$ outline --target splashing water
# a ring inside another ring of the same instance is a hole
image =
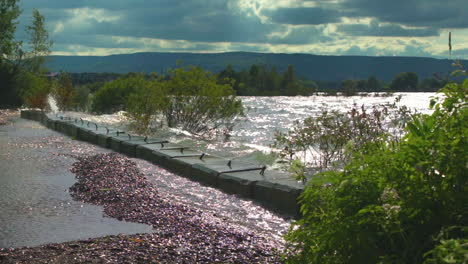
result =
[[[270,166],[270,168],[277,168],[282,166],[271,152],[276,150],[272,147],[276,131],[286,132],[294,126],[294,121],[320,115],[323,109],[344,112],[349,111],[354,104],[358,106],[364,105],[369,110],[373,105],[392,104],[397,96],[403,96],[397,105],[404,105],[421,113],[430,113],[429,105],[430,99],[436,93],[395,93],[394,96],[387,97],[365,96],[353,96],[349,97],[335,96],[312,96],[306,97],[302,96],[290,97],[277,96],[273,97],[240,97],[246,109],[246,117],[239,122],[230,133],[231,137],[227,141],[218,139],[212,140],[202,140],[181,129],[167,128],[159,128],[151,135],[157,138],[162,138],[204,152],[230,159],[238,159]],[[131,130],[122,111],[111,115],[92,115],[84,113],[69,112],[65,114],[75,118],[79,117],[93,122],[102,123],[127,131]]]
[[[53,113],[57,113],[59,111],[56,100],[55,99],[52,95],[49,94],[47,100],[50,107],[51,112]]]

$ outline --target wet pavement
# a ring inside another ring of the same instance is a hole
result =
[[[162,262],[173,260],[189,263],[222,260],[237,263],[278,261],[278,257],[273,248],[282,249],[284,242],[281,237],[290,226],[288,221],[252,202],[190,181],[172,174],[148,162],[111,155],[92,156],[109,151],[86,143],[74,141],[44,127],[39,123],[20,119],[15,115],[10,123],[0,126],[0,209],[4,212],[0,216],[0,247],[32,246],[46,243],[67,241],[120,233],[152,233],[129,236],[112,236],[93,240],[72,242],[50,246],[83,250],[93,243],[94,250],[104,251],[130,240],[134,244],[152,241],[151,246],[155,250],[173,252],[166,256],[160,255]],[[123,192],[115,193],[106,187],[93,180],[87,188],[93,188],[98,195],[91,200],[85,189],[77,189],[75,176],[82,181],[76,162],[73,175],[69,170],[74,162],[92,158],[105,160],[105,156],[112,158],[94,168],[99,171],[111,168],[117,169],[109,175],[118,175],[118,169],[132,168],[134,172],[123,175],[141,175],[128,178],[120,187]],[[132,205],[137,203],[134,199],[123,199],[120,205],[108,206],[107,198],[126,197],[135,189],[147,191],[138,192],[138,203],[146,205],[135,211]],[[52,260],[54,249],[43,246],[25,250],[47,262]],[[12,257],[23,254],[16,250],[2,249],[0,253],[0,260],[6,256]],[[94,260],[91,251],[80,256],[76,255],[73,259]],[[127,245],[150,259],[159,259],[143,254],[138,245]],[[176,258],[170,257],[175,253],[187,252],[186,257]],[[127,166],[110,166],[114,160],[124,162]],[[144,186],[131,187],[133,179]],[[134,255],[118,261],[135,261]],[[115,261],[115,258],[96,258],[105,261]],[[153,208],[159,208],[164,214],[156,214]],[[68,190],[73,185],[71,193],[76,200],[72,199]],[[135,224],[128,221],[144,223],[152,225]],[[184,226],[188,232],[179,233]],[[209,261],[206,256],[215,256]],[[109,244],[98,242],[106,240]],[[104,207],[89,204],[98,204]]]
[[[73,141],[45,128],[38,123],[21,119],[14,115],[10,121],[0,127],[0,247],[33,246],[51,242],[60,242],[121,233],[130,234],[145,232],[152,232],[151,226],[147,225],[125,222],[103,216],[103,208],[73,200],[68,192],[68,188],[75,183],[75,175],[68,170],[75,159],[66,155],[80,155],[84,153],[100,153],[108,151],[87,144]]]

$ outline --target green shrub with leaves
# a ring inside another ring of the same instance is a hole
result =
[[[73,99],[74,97],[75,90],[74,90],[71,78],[69,74],[65,72],[60,72],[57,78],[53,83],[53,87],[52,92],[55,99],[57,103],[58,109],[62,111],[69,110],[73,107],[74,103]]]
[[[300,199],[302,218],[293,224],[286,238],[288,243],[287,256],[287,263],[468,263],[468,255],[466,243],[468,216],[467,184],[468,116],[467,102],[468,78],[461,83],[449,83],[441,91],[445,96],[441,99],[436,99],[430,104],[434,111],[431,115],[418,114],[413,116],[407,127],[407,133],[400,142],[390,142],[384,137],[362,146],[343,171],[331,171],[321,174],[309,182]]]
[[[146,77],[142,74],[131,74],[130,76],[122,77],[116,80],[105,83],[102,87],[93,94],[92,100],[91,111],[98,113],[113,113],[117,111],[125,109],[125,103],[127,102],[128,96],[136,91],[141,87],[145,86],[147,81]]]
[[[21,96],[27,107],[34,108],[38,108],[42,110],[47,110],[49,107],[48,100],[48,96],[51,90],[51,84],[49,80],[45,77],[40,74],[36,74],[25,70],[21,72],[21,76],[18,81],[18,86],[21,92]]]
[[[168,102],[163,110],[163,113],[167,121],[168,127],[179,127],[198,135],[209,135],[212,133],[221,131],[227,133],[232,127],[234,119],[238,116],[243,115],[243,109],[242,102],[236,98],[232,83],[219,84],[215,75],[198,67],[179,68],[170,71],[169,79],[166,84],[167,98]]]
[[[132,125],[138,133],[147,134],[150,130],[151,124],[166,106],[168,102],[166,93],[165,84],[162,79],[154,80],[145,82],[145,84],[133,93],[129,95],[126,105],[126,115],[132,123]]]
[[[384,135],[390,138],[395,139],[401,136],[399,132],[404,126],[409,115],[408,109],[398,108],[394,105],[389,105],[375,106],[369,110],[363,106],[359,107],[356,105],[347,113],[323,110],[319,116],[306,118],[304,121],[296,121],[292,129],[285,133],[276,133],[274,147],[279,148],[281,157],[287,158],[291,161],[297,159],[305,163],[303,168],[318,168],[322,170],[337,167],[341,167],[348,162],[353,152],[358,150],[363,145],[379,139]]]
[[[90,90],[88,86],[86,85],[79,85],[74,87],[73,96],[72,100],[75,107],[78,111],[86,112],[89,108],[90,98]]]

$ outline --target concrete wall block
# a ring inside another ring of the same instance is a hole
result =
[[[31,111],[29,110],[21,110],[20,113],[20,117],[24,119],[32,119],[31,116]]]
[[[161,149],[156,151],[166,154],[172,158],[191,157],[199,157],[203,154],[201,152],[193,150],[188,148],[185,148],[181,147],[183,148],[165,149]]]
[[[167,169],[170,169],[168,164],[167,161],[172,158],[168,155],[164,153],[162,153],[158,151],[153,151],[151,154],[151,162]]]
[[[114,137],[110,137],[109,140],[110,144],[109,145],[111,149],[117,152],[120,152],[121,148],[120,149],[121,141],[121,140]]]
[[[128,137],[126,133],[119,133],[119,135],[115,134],[117,133],[112,133],[111,137],[109,138],[110,144],[110,148],[115,151],[117,152],[121,152],[121,143],[126,140],[128,140]]]
[[[203,164],[195,164],[192,166],[190,178],[198,182],[215,187],[218,186],[218,182],[219,172],[213,169],[207,167]]]
[[[63,133],[76,139],[77,134],[77,130],[73,123],[71,122],[61,122],[61,126],[62,132]]]
[[[36,112],[37,118],[37,120],[43,124],[45,127],[47,124],[47,122],[48,118],[44,112],[38,111]]]
[[[147,147],[149,148],[153,150],[153,151],[166,150],[171,150],[183,148],[184,146],[177,144],[166,142],[160,142],[162,143],[148,144]]]
[[[262,166],[251,163],[237,160],[235,160],[218,159],[203,164],[209,168],[219,172],[220,173],[225,173],[243,171],[259,171],[264,167]]]
[[[120,146],[121,150],[121,153],[125,154],[131,157],[136,157],[136,147],[140,145],[136,142],[132,141],[122,141]]]
[[[98,142],[97,135],[93,134],[90,129],[82,127],[78,129],[78,136],[77,138],[82,141],[88,142],[93,144],[97,144]]]
[[[66,133],[66,125],[68,125],[68,122],[67,122],[63,120],[60,120],[56,121],[56,131],[66,135],[69,135],[67,134]]]
[[[300,207],[297,200],[303,190],[303,186],[295,181],[291,179],[292,180],[287,180],[259,181],[255,183],[254,190],[253,198],[264,203],[271,208],[287,213],[294,216],[299,216],[300,212]]]
[[[193,175],[192,168],[192,164],[189,163],[181,159],[175,158],[170,158],[166,160],[165,161],[165,168],[166,168],[174,173],[187,178],[192,179],[192,173]]]
[[[97,145],[98,145],[104,148],[110,148],[110,136],[105,134],[101,134],[97,135]]]
[[[250,172],[227,173],[223,173],[219,175],[218,183],[218,187],[224,191],[228,193],[239,194],[244,197],[253,198],[254,186],[256,182],[264,178],[256,171],[248,171]]]
[[[68,132],[67,134],[75,139],[78,139],[79,129],[79,127],[74,124],[70,124],[72,125],[68,128]]]
[[[152,162],[153,158],[152,152],[155,151],[152,149],[147,147],[150,145],[138,145],[136,148],[136,157],[142,159],[146,160],[147,161]]]
[[[28,119],[38,121],[36,117],[36,112],[38,111],[34,110],[25,110],[27,113]]]
[[[46,115],[43,111],[31,110],[25,110],[20,112],[22,118],[38,121],[50,128],[80,140],[92,143],[131,156],[147,160],[180,175],[201,183],[219,188],[226,192],[238,194],[262,202],[265,206],[283,213],[299,217],[299,206],[297,200],[305,186],[292,179],[288,173],[269,170],[262,170],[262,166],[237,160],[230,161],[216,156],[207,155],[161,139],[145,139],[141,137],[128,137],[127,133],[103,127],[97,127],[92,123],[69,120],[64,120],[53,115]]]
[[[56,120],[52,119],[47,117],[45,121],[46,127],[53,130],[57,130],[56,127]]]

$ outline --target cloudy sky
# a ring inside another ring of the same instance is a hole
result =
[[[45,16],[50,38],[54,41],[53,54],[62,55],[103,55],[151,51],[156,52],[216,52],[239,51],[287,53],[305,53],[329,55],[410,56],[448,58],[448,33],[452,32],[453,59],[468,59],[468,0],[19,0],[23,12],[18,30],[18,38],[27,39],[23,26],[30,22],[32,8],[37,8]]]

